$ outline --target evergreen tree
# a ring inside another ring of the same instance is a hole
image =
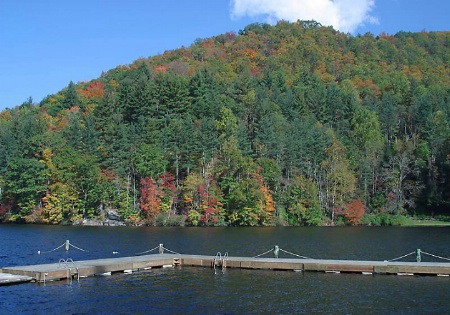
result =
[[[67,87],[64,91],[63,96],[63,98],[61,102],[62,106],[62,109],[68,109],[74,106],[78,106],[80,105],[78,93],[75,85],[71,80],[69,84]]]

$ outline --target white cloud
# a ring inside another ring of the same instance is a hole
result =
[[[252,17],[261,15],[266,17],[269,23],[282,19],[294,22],[298,20],[315,20],[326,26],[331,26],[343,32],[354,32],[357,27],[365,23],[377,23],[376,19],[369,14],[375,4],[375,0],[231,0],[232,14],[233,17],[241,17],[246,15]]]

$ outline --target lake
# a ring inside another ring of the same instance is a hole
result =
[[[130,274],[117,274],[107,277],[92,277],[74,281],[61,281],[42,284],[32,283],[0,287],[0,314],[168,314],[299,314],[450,314],[450,277],[394,276],[260,270],[227,269],[216,274],[209,268],[182,267],[158,269]],[[2,225],[0,227],[0,267],[58,262],[60,258],[77,260],[129,256],[152,249],[162,242],[166,248],[180,253],[211,255],[228,252],[229,256],[255,256],[271,249],[276,245],[287,251],[311,258],[332,259],[387,260],[412,252],[417,248],[441,256],[450,257],[450,227],[275,227],[253,228],[206,228],[102,227],[48,226],[30,225]],[[84,251],[72,248],[67,252],[62,248],[52,251],[67,241]],[[423,256],[422,261],[440,261],[428,256]],[[416,255],[411,255],[403,261],[414,261]],[[281,252],[280,257],[293,257]]]

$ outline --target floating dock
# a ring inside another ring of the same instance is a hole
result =
[[[107,275],[114,273],[131,273],[156,268],[183,266],[193,266],[225,269],[226,268],[261,269],[326,272],[335,273],[356,273],[370,275],[376,274],[411,275],[450,276],[450,263],[420,262],[402,262],[338,260],[313,259],[261,258],[218,256],[191,255],[181,254],[152,254],[146,255],[81,261],[61,260],[57,263],[37,265],[9,267],[2,268],[0,272],[18,276],[17,281],[27,281],[42,282],[69,279],[79,279],[83,277]]]
[[[21,283],[27,282],[31,282],[33,279],[32,277],[19,275],[15,275],[6,273],[1,273],[0,271],[0,285],[7,285]]]

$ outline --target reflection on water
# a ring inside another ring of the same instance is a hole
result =
[[[323,273],[228,269],[215,275],[210,268],[181,267],[173,269],[154,269],[148,272],[87,278],[77,282],[63,281],[44,284],[28,284],[0,287],[0,314],[147,314],[151,313],[168,314],[358,314],[364,313],[381,314],[446,314],[450,308],[449,293],[450,278],[432,277],[369,276],[356,274],[327,274]],[[114,257],[112,251],[118,251],[120,256],[126,256],[150,249],[162,242],[169,249],[184,253],[215,255],[216,251],[227,252],[232,256],[253,256],[269,249],[275,244],[289,251],[315,258],[367,259],[382,260],[395,257],[418,248],[447,257],[450,238],[450,229],[446,228],[210,228],[98,228],[0,225],[0,265],[5,266],[52,262],[68,257],[78,260],[95,258]],[[62,250],[43,255],[36,255],[38,250],[45,251],[61,245],[67,238],[77,246],[89,251],[85,252],[70,249],[68,253]]]

